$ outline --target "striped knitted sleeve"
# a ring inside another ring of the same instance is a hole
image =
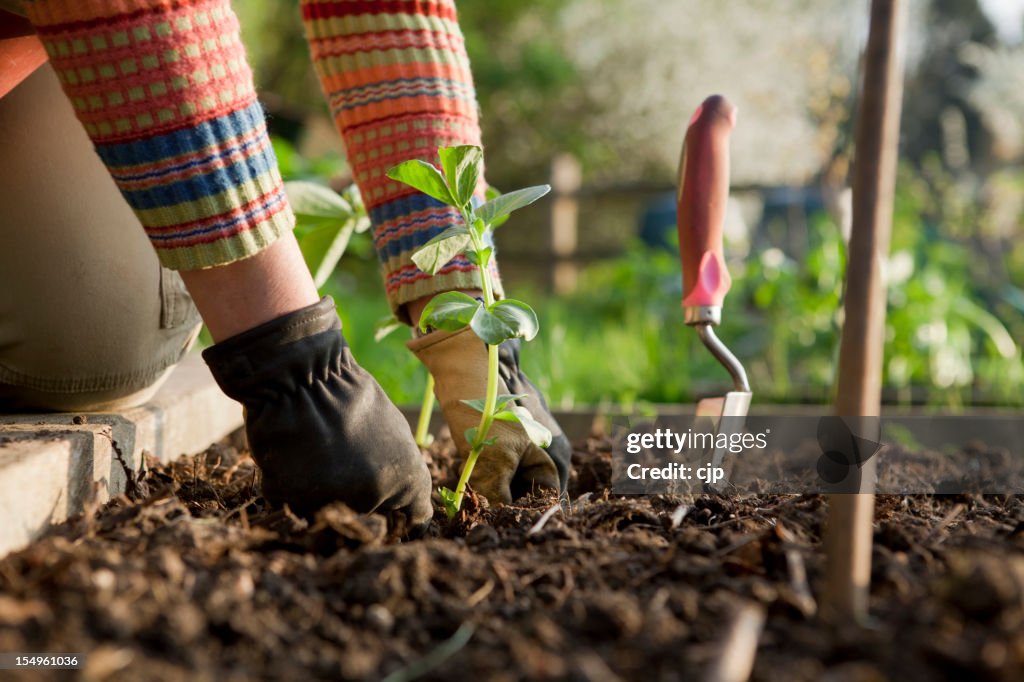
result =
[[[438,147],[481,143],[474,87],[453,0],[302,0],[302,15],[314,64],[373,224],[375,245],[382,266],[389,303],[401,318],[404,304],[421,297],[453,289],[480,288],[479,271],[463,256],[458,256],[433,277],[419,270],[410,259],[414,251],[460,219],[455,210],[386,177],[387,168],[413,157],[437,164]],[[495,267],[496,294],[502,295]]]
[[[292,227],[295,221],[287,202],[239,34],[238,23],[228,0],[33,0],[27,3],[28,14],[41,38],[64,89],[103,162],[144,227],[164,266],[184,270],[212,267],[255,255]]]

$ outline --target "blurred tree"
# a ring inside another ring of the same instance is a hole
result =
[[[589,176],[610,180],[649,178],[668,180],[673,174],[686,117],[705,95],[721,90],[739,104],[744,125],[737,131],[737,180],[793,183],[815,175],[831,151],[846,115],[859,35],[848,28],[863,23],[860,9],[840,0],[784,0],[748,3],[705,3],[693,0],[665,3],[660,0],[461,0],[457,3],[481,105],[491,181],[507,187],[544,176],[551,156],[564,150],[579,156]],[[325,115],[326,109],[310,64],[296,3],[267,0],[234,0],[262,98],[273,116],[271,127],[294,140],[309,114]]]
[[[550,158],[555,151],[569,151],[581,157],[587,157],[590,144],[578,122],[587,110],[577,71],[563,49],[558,28],[565,0],[460,0],[457,5],[483,116],[484,143],[487,149],[490,181],[500,187],[522,184],[545,176]]]
[[[740,123],[733,136],[733,180],[740,183],[801,184],[816,176],[835,147],[839,123],[847,118],[850,87],[866,13],[861,4],[832,0],[778,0],[774,2],[701,2],[690,0],[668,3],[657,0],[606,0],[569,2],[564,15],[565,47],[579,70],[589,96],[595,104],[580,125],[610,148],[609,162],[597,171],[606,176],[621,177],[625,175],[672,179],[687,118],[704,97],[717,91],[726,95],[738,106]]]
[[[1024,156],[1024,47],[1019,45],[1014,47],[1004,46],[989,47],[978,43],[971,43],[962,47],[959,51],[962,62],[976,71],[977,77],[968,83],[965,94],[967,102],[978,114],[991,140],[991,146],[987,155],[992,165],[1016,163]]]
[[[587,142],[577,120],[585,109],[578,92],[576,70],[559,45],[559,33],[554,29],[564,2],[560,0],[460,0],[457,4],[483,116],[491,180],[499,186],[521,184],[522,178],[544,176],[549,155],[538,150],[564,149],[587,157]],[[296,143],[313,116],[327,118],[327,109],[310,63],[297,2],[279,2],[272,0],[235,0],[233,5],[239,17],[244,38],[264,105],[273,116],[270,122],[272,130]]]
[[[978,75],[978,68],[961,60],[961,48],[969,43],[992,47],[997,41],[996,31],[976,0],[930,0],[925,11],[915,16],[924,25],[911,27],[924,43],[915,68],[908,76],[905,89],[901,144],[903,156],[918,166],[929,153],[942,150],[945,164],[955,169],[970,163],[983,163],[988,139],[979,114],[968,102],[969,85]]]
[[[1007,321],[1015,333],[1020,333],[1021,292],[1024,288],[1024,266],[1019,245],[1024,234],[1024,177],[1019,166],[1024,153],[1024,47],[1001,44],[999,33],[977,0],[930,0],[919,18],[923,46],[907,84],[902,135],[903,155],[917,172],[917,176],[904,179],[927,187],[932,199],[919,205],[922,219],[931,226],[931,239],[958,243],[966,257],[964,266],[970,272],[972,300]]]

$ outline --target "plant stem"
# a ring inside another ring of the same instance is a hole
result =
[[[489,258],[479,266],[481,273],[481,279],[485,305],[489,307],[494,304],[493,286],[491,280],[489,268]]]
[[[415,437],[417,445],[424,448],[430,444],[430,436],[429,429],[431,414],[433,410],[434,402],[434,380],[432,375],[428,371],[427,378],[426,387],[422,401]]]
[[[457,485],[455,493],[454,507],[456,512],[460,510],[465,493],[468,480],[478,458],[482,451],[482,447],[473,447],[468,456]],[[455,516],[452,512],[448,516]]]
[[[487,390],[484,407],[476,437],[461,474],[455,493],[455,509],[460,509],[468,481],[483,449],[487,434],[493,422],[494,410],[496,404],[498,372],[498,345],[488,345],[488,359]]]
[[[486,393],[484,407],[475,437],[455,491],[455,508],[460,510],[468,481],[482,450],[493,420],[496,403],[499,365],[498,346],[488,344],[488,363]],[[485,305],[489,307],[494,304],[493,284],[491,280],[489,265],[489,256],[478,264],[480,272]],[[471,228],[471,239],[473,248],[478,254],[484,252],[484,245]],[[473,225],[464,209],[463,218],[467,226]]]

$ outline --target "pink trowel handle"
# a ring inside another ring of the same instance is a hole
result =
[[[683,306],[688,309],[688,321],[692,320],[689,309],[720,307],[732,283],[724,260],[722,234],[729,189],[729,138],[736,121],[736,108],[720,95],[712,95],[699,106],[691,119],[686,133],[680,166],[680,184],[677,199],[677,222],[683,278]]]

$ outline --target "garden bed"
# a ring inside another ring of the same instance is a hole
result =
[[[885,496],[878,499],[870,627],[825,627],[814,617],[824,564],[820,541],[827,508],[822,496],[682,496],[616,497],[609,494],[611,446],[606,439],[593,437],[577,445],[569,505],[552,512],[554,497],[532,497],[508,507],[487,509],[474,499],[452,523],[439,513],[426,540],[399,544],[388,539],[382,517],[356,515],[341,504],[326,508],[311,525],[283,511],[264,508],[254,465],[245,453],[225,444],[166,466],[152,462],[126,496],[71,520],[25,550],[0,560],[0,652],[76,652],[86,655],[85,679],[217,680],[346,678],[441,679],[698,679],[717,659],[738,609],[753,602],[768,614],[751,678],[759,680],[1020,679],[1024,672],[1024,500],[1010,496]],[[454,453],[449,440],[428,450],[435,482],[451,483]],[[73,672],[14,673],[14,679],[66,679]]]

